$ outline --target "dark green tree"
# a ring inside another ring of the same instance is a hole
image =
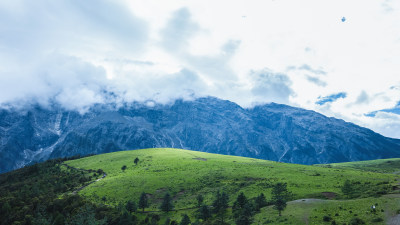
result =
[[[170,225],[171,221],[172,220],[168,217],[165,221],[164,225]]]
[[[351,198],[353,196],[354,192],[355,191],[353,186],[350,180],[346,180],[341,188],[342,192],[347,198]]]
[[[118,225],[131,225],[133,224],[133,220],[131,214],[126,210],[124,210],[120,216],[118,223]]]
[[[207,221],[210,217],[211,219],[211,213],[209,207],[207,205],[203,205],[199,208],[198,213],[198,219],[202,219],[203,221]]]
[[[166,193],[163,199],[163,201],[160,207],[161,210],[165,212],[173,211],[174,207],[172,203],[172,199],[169,193]]]
[[[137,207],[136,203],[130,200],[126,203],[125,207],[127,211],[133,213],[131,212],[136,212],[137,208]]]
[[[192,222],[191,221],[188,215],[186,214],[184,214],[182,219],[180,223],[180,225],[188,225]]]
[[[125,166],[124,164],[121,168],[122,171],[124,172],[127,168],[126,164]]]
[[[253,214],[253,209],[252,205],[244,194],[245,193],[241,192],[234,203],[232,210],[233,210],[233,214],[235,221],[236,225],[249,225],[252,223],[253,219],[252,220]]]
[[[139,161],[139,158],[137,156],[134,161],[135,165],[137,165]]]
[[[247,198],[244,194],[242,191],[238,196],[235,202],[234,201],[233,210],[237,209],[241,209],[245,207],[244,206],[248,203],[248,199]]]
[[[263,193],[262,193],[258,195],[255,200],[255,209],[256,211],[260,211],[260,209],[266,206],[267,206],[267,202],[265,197]]]
[[[95,217],[95,211],[91,206],[85,205],[78,209],[77,213],[73,215],[70,219],[66,221],[66,224],[71,225],[79,225],[83,224],[92,225],[101,225],[106,224],[106,220],[105,219],[101,220],[97,220]]]
[[[220,205],[221,199],[221,195],[219,191],[217,191],[215,197],[215,198],[212,204],[212,209],[213,213],[218,213],[221,207],[220,208],[221,203]]]
[[[218,191],[216,194],[215,199],[212,205],[213,207],[213,212],[218,215],[222,222],[224,221],[224,217],[229,206],[228,204],[229,200],[229,196],[224,192],[222,192],[222,194]]]
[[[148,201],[148,199],[146,193],[142,192],[142,193],[139,200],[138,205],[141,210],[142,208],[143,213],[145,211],[143,210],[149,206]]]
[[[279,211],[279,216],[281,216],[281,212],[285,209],[287,205],[287,201],[289,201],[292,195],[291,192],[289,192],[287,188],[287,185],[288,184],[279,182],[273,186],[272,192],[272,201],[274,205],[274,208]]]
[[[197,199],[197,206],[200,207],[201,207],[202,203],[203,203],[204,199],[203,195],[199,194],[196,199]]]

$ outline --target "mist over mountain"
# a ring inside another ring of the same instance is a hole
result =
[[[119,108],[105,104],[98,104],[84,114],[55,107],[50,108],[34,107],[24,110],[16,110],[4,109],[0,110],[0,172],[10,171],[36,161],[40,161],[51,158],[111,152],[115,151],[159,147],[181,148],[213,153],[251,157],[291,163],[308,164],[342,162],[396,157],[400,157],[400,140],[385,137],[370,130],[335,118],[330,118],[316,112],[274,103],[262,105],[246,109],[232,102],[210,97],[192,101],[176,100],[173,104],[163,105],[152,102],[127,104]]]

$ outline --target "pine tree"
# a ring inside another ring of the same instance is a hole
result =
[[[132,217],[128,211],[124,210],[119,219],[118,224],[119,225],[131,225],[133,222]]]
[[[274,208],[278,210],[279,212],[279,216],[281,216],[281,212],[286,208],[287,202],[288,201],[290,200],[292,194],[288,191],[286,183],[278,183],[274,185],[272,191],[272,200],[274,204]]]
[[[166,193],[164,197],[163,201],[160,207],[161,210],[165,212],[173,211],[174,207],[172,203],[172,199],[169,193]]]
[[[135,165],[137,165],[139,161],[139,158],[137,156],[134,161]]]
[[[223,192],[222,192],[220,200],[220,209],[218,213],[218,214],[222,221],[223,224],[224,222],[224,218],[228,208],[229,208],[229,204],[228,206],[229,200],[229,195],[227,193]]]
[[[182,219],[180,223],[180,225],[188,225],[192,222],[191,221],[187,214],[184,214]]]
[[[252,205],[248,200],[244,194],[245,193],[241,192],[234,203],[233,209],[233,213],[235,221],[237,225],[249,225],[252,223],[253,209]]]
[[[129,211],[127,212],[136,212],[137,208],[136,203],[132,201],[129,200],[126,204],[125,208],[127,208],[125,209]]]
[[[145,211],[143,210],[149,206],[148,201],[148,199],[146,193],[143,192],[140,197],[138,204],[140,209],[142,209],[143,213]]]
[[[198,218],[204,220],[202,221],[207,221],[210,217],[211,219],[211,213],[209,207],[207,205],[203,205],[199,208],[198,213]]]
[[[240,211],[240,213],[235,216],[235,221],[236,225],[248,225],[252,224],[253,220],[253,211],[252,206],[248,201]]]
[[[341,189],[343,193],[347,198],[351,198],[354,192],[354,189],[352,183],[351,184],[350,180],[346,180],[344,183],[344,184],[341,188]]]
[[[256,211],[260,211],[261,208],[267,206],[267,202],[265,197],[263,193],[262,193],[260,194],[259,194],[255,200],[255,209]]]
[[[246,197],[242,191],[238,196],[236,201],[235,201],[233,206],[233,210],[238,209],[244,208],[244,207],[248,202],[247,198]]]
[[[200,207],[201,207],[202,203],[203,203],[204,199],[203,195],[199,194],[197,197],[197,206]]]
[[[219,191],[217,191],[215,198],[215,200],[214,200],[212,205],[213,209],[212,208],[213,213],[217,213],[216,214],[220,211],[221,206],[220,208],[221,203],[220,205],[221,201],[221,195]]]

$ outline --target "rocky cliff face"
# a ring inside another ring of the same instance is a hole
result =
[[[177,100],[173,105],[157,105],[150,107],[140,104],[133,104],[116,109],[108,105],[97,105],[84,115],[71,111],[54,108],[49,110],[38,107],[23,111],[0,110],[0,173],[21,167],[32,162],[58,157],[103,153],[115,151],[159,147],[170,147],[188,149],[214,153],[252,157],[292,163],[308,164],[353,161],[394,157],[400,157],[400,140],[387,138],[372,131],[338,119],[326,117],[316,112],[273,103],[260,106],[250,109],[244,109],[234,103],[214,98],[203,98],[193,101]]]

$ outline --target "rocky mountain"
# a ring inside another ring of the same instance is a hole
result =
[[[385,137],[370,130],[335,118],[330,118],[316,112],[274,103],[259,106],[249,109],[245,109],[232,102],[209,97],[190,101],[178,100],[169,105],[154,105],[134,103],[117,108],[110,105],[96,105],[84,114],[55,107],[48,109],[36,106],[25,110],[0,110],[0,173],[19,168],[30,163],[50,158],[101,153],[124,150],[160,147],[168,147],[188,149],[206,152],[252,157],[292,163],[307,164],[341,162],[396,157],[400,157],[400,140]]]

